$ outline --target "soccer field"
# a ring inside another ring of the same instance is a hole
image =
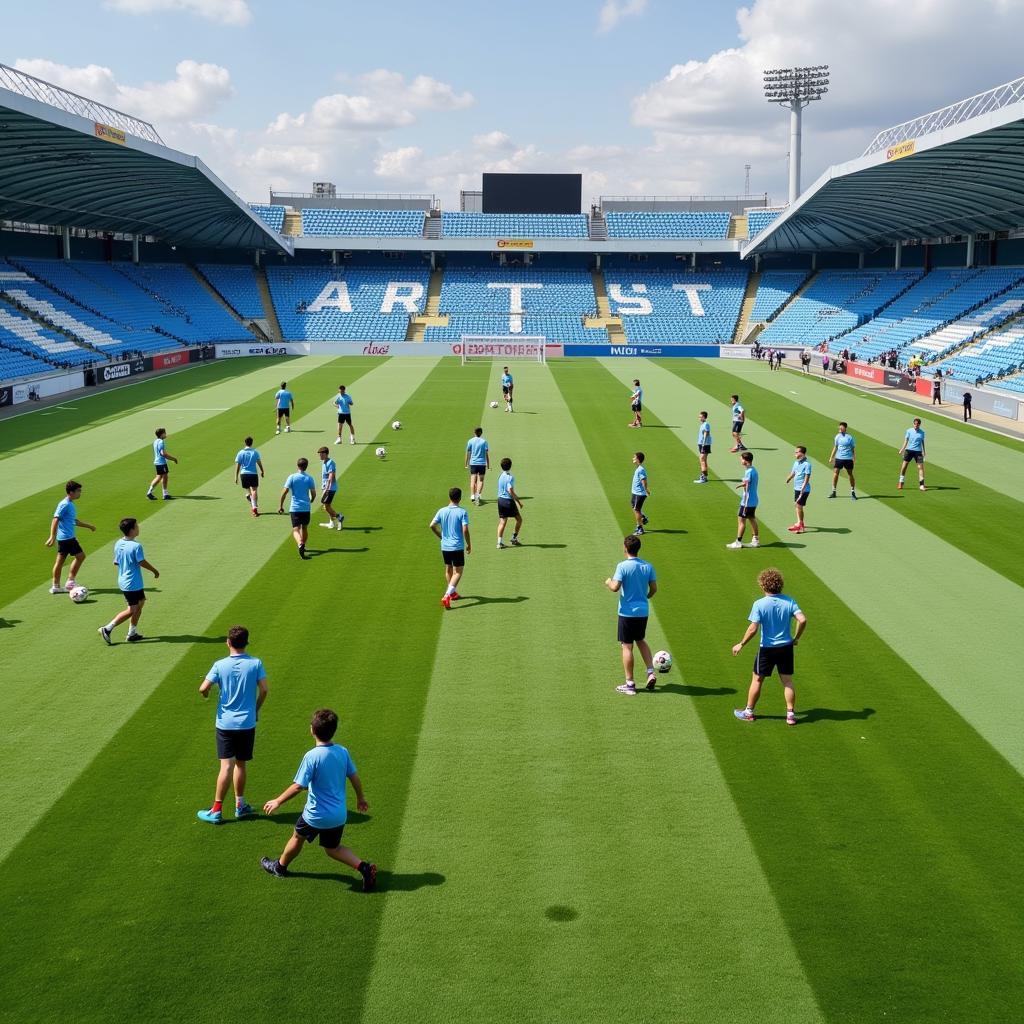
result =
[[[0,765],[6,797],[0,810],[1,1021],[277,1021],[331,1018],[377,1022],[1019,1021],[1024,1000],[1024,898],[1014,876],[1024,833],[1024,743],[1018,710],[1024,575],[1024,444],[925,414],[928,492],[896,489],[900,446],[914,411],[836,384],[739,361],[578,360],[515,364],[516,414],[495,410],[500,363],[310,358],[218,362],[0,422],[0,529],[4,538],[0,617],[4,696]],[[380,866],[378,892],[362,894],[358,877],[308,845],[287,880],[260,871],[259,857],[279,853],[303,804],[298,798],[273,815],[211,827],[195,817],[211,800],[216,769],[213,712],[196,691],[234,623],[245,624],[270,677],[246,793],[254,806],[282,792],[311,743],[307,722],[315,707],[334,707],[367,791],[369,814],[350,813],[344,841]],[[655,692],[622,697],[615,599],[601,584],[622,556],[634,450],[646,452],[652,494],[642,553],[659,572],[648,638],[676,658]],[[778,566],[810,622],[796,653],[798,728],[786,728],[778,680],[767,681],[755,724],[739,723],[755,647],[733,657],[764,567]],[[353,396],[358,446],[337,445],[343,532],[310,528],[310,560],[298,559],[286,517],[273,516],[282,483],[302,454],[319,480],[316,449],[336,433],[331,399],[342,382]],[[443,566],[428,524],[454,484],[468,490],[464,444],[479,423],[491,447],[484,507],[469,507],[473,549],[454,609],[442,610]],[[119,518],[138,516],[146,556],[162,573],[147,582],[142,644],[105,646],[95,630],[123,606],[110,556]],[[98,532],[79,531],[90,599],[81,605],[48,593],[50,517],[71,476],[85,484],[78,511]],[[729,395],[739,392],[760,477],[761,550],[732,551],[740,460],[730,453]],[[509,454],[525,505],[522,549],[495,550],[497,461]],[[256,520],[233,482],[233,456],[251,432],[267,469]],[[858,503],[843,478],[832,502],[826,460],[840,418],[857,439]],[[805,535],[791,535],[793,445],[806,444],[814,469]],[[173,502],[146,502],[154,428],[167,427]],[[698,410],[712,422],[711,485],[694,487]],[[273,395],[283,378],[297,397],[292,433],[273,436]],[[644,384],[645,429],[627,430],[632,377]]]

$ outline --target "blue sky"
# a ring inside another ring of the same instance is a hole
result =
[[[752,192],[784,198],[788,141],[786,116],[760,97],[761,68],[798,63],[831,63],[832,91],[806,118],[805,186],[831,163],[859,155],[875,130],[1024,74],[1017,41],[1024,36],[1024,5],[1005,0],[752,0],[744,7],[723,0],[519,0],[515,4],[460,0],[440,4],[233,0],[54,0],[5,10],[0,60],[151,120],[169,144],[199,156],[246,199],[264,200],[268,186],[305,192],[313,179],[333,180],[341,190],[434,192],[451,208],[461,187],[478,187],[481,170],[583,171],[585,202],[600,194],[736,194],[743,191],[744,163],[751,163]]]

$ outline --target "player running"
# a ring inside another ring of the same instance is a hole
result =
[[[759,548],[759,527],[756,517],[759,473],[753,466],[753,453],[745,451],[740,455],[744,471],[743,479],[735,488],[743,491],[737,516],[738,522],[736,540],[725,546],[730,549],[740,549],[744,547],[743,540],[747,523],[751,525],[752,535],[751,548]]]
[[[797,522],[788,528],[788,532],[799,533],[805,533],[805,507],[810,494],[812,466],[806,456],[806,448],[802,446],[797,446],[794,451],[795,461],[786,482],[793,482],[794,492],[794,501],[797,518]]]
[[[514,382],[508,366],[504,366],[501,380],[501,384],[503,399],[506,404],[506,412],[513,413],[513,398]]]
[[[157,483],[162,483],[162,496],[164,500],[171,500],[168,488],[168,481],[169,469],[168,460],[178,464],[178,459],[166,451],[166,439],[167,433],[166,429],[161,427],[155,431],[155,439],[152,445],[154,454],[154,469],[156,474],[150,484],[146,495],[149,500],[156,500],[153,490]]]
[[[904,441],[898,452],[904,457],[899,474],[898,489],[903,490],[907,466],[912,461],[916,462],[919,482],[919,488],[922,492],[926,490],[924,475],[925,445],[925,433],[921,428],[921,422],[920,418],[914,418],[912,427],[907,429]]]
[[[700,466],[700,476],[694,483],[701,484],[708,484],[708,457],[712,449],[712,438],[710,426],[708,422],[708,415],[707,411],[700,411],[699,416],[699,423],[697,444]]]
[[[471,503],[480,504],[485,474],[490,467],[489,458],[489,445],[482,435],[482,427],[477,426],[474,430],[473,436],[467,441],[465,459],[465,467],[470,473]]]
[[[276,416],[276,423],[275,434],[281,434],[281,420],[285,419],[285,432],[290,432],[290,418],[295,406],[293,394],[287,387],[287,383],[282,380],[280,390],[275,394]]]
[[[833,447],[829,457],[829,462],[833,464],[832,490],[828,497],[832,499],[836,498],[836,489],[841,470],[846,470],[849,479],[851,490],[851,499],[857,500],[855,489],[854,467],[855,459],[855,438],[847,432],[847,424],[844,420],[838,423],[838,432],[834,439]]]
[[[633,421],[627,425],[632,428],[642,428],[642,410],[643,390],[638,379],[634,379],[630,399],[630,408],[634,415]]]
[[[296,461],[298,472],[290,475],[284,483],[279,500],[278,514],[283,514],[283,505],[285,497],[290,492],[291,496],[289,509],[293,536],[297,544],[300,558],[304,560],[308,559],[306,552],[306,542],[308,538],[308,526],[311,514],[311,504],[316,495],[316,485],[314,479],[306,473],[308,459],[300,458]]]
[[[137,629],[146,600],[141,569],[145,568],[153,574],[155,579],[159,579],[160,573],[145,557],[142,545],[138,543],[139,527],[137,519],[128,516],[120,521],[119,528],[123,536],[115,543],[113,564],[118,566],[118,585],[127,604],[127,608],[118,613],[107,625],[99,627],[98,631],[106,645],[112,645],[112,630],[122,622],[130,618],[127,642],[134,643],[145,639]]]
[[[522,546],[519,537],[523,522],[521,511],[523,503],[515,491],[515,478],[511,473],[512,461],[509,457],[504,457],[500,463],[502,471],[499,477],[497,490],[498,508],[497,545],[498,550],[504,549],[503,536],[508,518],[515,519],[515,524],[511,540],[511,546]]]
[[[76,527],[81,526],[95,533],[95,526],[78,519],[75,503],[81,496],[82,484],[70,479],[65,486],[66,496],[57,505],[52,518],[49,536],[45,543],[48,548],[57,544],[57,555],[52,572],[52,582],[49,592],[53,594],[60,594],[74,590],[78,586],[77,575],[86,557],[76,537]],[[64,563],[69,556],[73,559],[66,584],[62,588],[60,580]]]
[[[626,536],[623,543],[626,559],[618,564],[612,577],[605,580],[605,586],[614,593],[619,593],[617,638],[620,644],[625,681],[615,689],[627,695],[635,695],[633,644],[638,646],[646,668],[646,690],[653,691],[657,685],[651,650],[645,638],[649,614],[649,600],[657,591],[656,574],[652,564],[637,557],[641,547],[641,540],[635,534]]]
[[[460,598],[456,588],[464,571],[465,555],[471,553],[471,543],[468,512],[460,506],[462,491],[457,487],[452,487],[449,491],[449,504],[437,511],[428,527],[440,539],[442,558],[445,566],[446,588],[440,604],[447,610],[451,608],[451,602]]]
[[[244,439],[244,447],[237,454],[235,458],[235,484],[241,482],[241,486],[250,505],[252,517],[259,517],[258,502],[258,493],[259,479],[265,475],[259,451],[253,448],[253,438],[249,436]]]
[[[638,537],[644,534],[644,526],[648,524],[649,519],[643,512],[643,506],[650,494],[647,470],[644,466],[645,454],[639,451],[634,453],[632,462],[635,467],[631,488],[631,503],[636,525],[634,533]]]
[[[347,393],[345,385],[340,385],[336,396],[332,400],[332,404],[337,408],[337,437],[334,444],[341,444],[343,440],[343,428],[347,423],[350,433],[350,444],[356,444],[351,414],[351,409],[355,402]]]
[[[338,490],[337,475],[337,467],[335,461],[329,457],[329,449],[323,445],[318,451],[318,455],[322,462],[321,475],[321,491],[320,502],[328,516],[328,522],[318,524],[322,527],[341,531],[345,516],[334,510],[333,503]]]
[[[742,434],[745,424],[745,410],[739,400],[739,396],[734,393],[731,397],[732,405],[731,409],[732,417],[732,436],[734,440],[734,446],[730,449],[730,453],[734,453],[747,450],[742,440]]]

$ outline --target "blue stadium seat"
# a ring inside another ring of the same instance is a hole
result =
[[[731,215],[727,212],[712,211],[708,212],[609,212],[605,214],[609,238],[663,239],[668,238],[727,238]]]
[[[239,315],[248,319],[260,319],[266,315],[253,267],[219,264],[202,264],[199,268],[204,275]]]
[[[425,215],[422,210],[362,210],[306,208],[301,211],[303,235],[308,236],[404,237],[422,237]]]
[[[750,317],[750,323],[761,323],[770,320],[801,286],[808,276],[807,271],[764,271],[761,276]]]
[[[272,229],[278,232],[282,232],[286,210],[284,206],[278,205],[256,204],[249,204],[249,208]]]
[[[589,238],[588,218],[582,214],[491,214],[468,212],[443,212],[442,217],[442,235],[447,237],[526,238],[558,237],[563,238]]]
[[[753,238],[774,221],[780,215],[782,211],[774,210],[753,210],[747,212],[748,226],[748,237]]]

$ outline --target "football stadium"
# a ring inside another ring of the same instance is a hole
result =
[[[0,64],[0,651],[6,695],[2,743],[0,1021],[282,1021],[331,1013],[356,1022],[1019,1022],[1024,1004],[1024,900],[1012,879],[1024,832],[1024,744],[1018,716],[1024,544],[1014,525],[1024,502],[1024,77],[887,127],[800,188],[798,111],[829,88],[824,65],[765,71],[766,99],[790,104],[795,129],[789,201],[758,195],[587,195],[580,172],[487,171],[453,203],[435,191],[359,193],[329,180],[242,198],[202,160],[165,142],[158,124],[15,67]]]

